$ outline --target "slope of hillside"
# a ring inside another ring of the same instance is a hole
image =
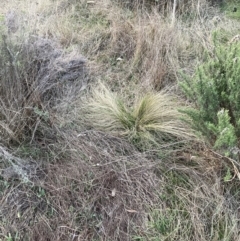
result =
[[[168,1],[134,1],[100,0],[96,1],[74,0],[2,0],[0,4],[0,115],[0,240],[13,241],[83,240],[130,241],[175,241],[239,241],[240,231],[239,194],[240,166],[237,153],[233,157],[229,146],[221,146],[222,150],[216,149],[214,132],[209,132],[209,136],[193,128],[192,121],[185,108],[191,107],[198,108],[194,103],[195,97],[188,99],[180,87],[186,76],[193,80],[198,67],[210,60],[214,61],[217,43],[225,49],[239,33],[238,4],[234,2],[219,6],[218,1],[190,0],[176,6]],[[215,131],[221,136],[222,128]],[[226,155],[225,149],[231,153]],[[238,55],[233,62],[238,61]]]

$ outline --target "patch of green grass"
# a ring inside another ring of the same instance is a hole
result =
[[[214,32],[213,30],[212,36],[213,40],[218,44],[227,44],[231,38],[231,37],[233,34],[232,32],[222,28],[218,29],[217,28]]]
[[[164,211],[162,210],[155,210],[152,215],[152,221],[151,221],[149,226],[155,234],[155,238],[150,239],[155,241],[160,240],[175,240],[178,236],[178,234],[184,232],[181,237],[179,237],[181,240],[184,236],[187,237],[186,234],[188,233],[190,237],[191,229],[191,225],[189,225],[189,215],[184,210],[172,209],[168,209]]]
[[[150,211],[147,223],[147,230],[144,234],[135,236],[132,240],[139,241],[171,241],[176,240],[180,241],[193,240],[198,240],[199,236],[200,235],[202,239],[199,240],[222,240],[227,241],[236,240],[237,235],[236,231],[237,219],[225,206],[218,198],[215,194],[209,198],[206,193],[204,194],[200,188],[196,194],[194,190],[196,185],[192,180],[193,176],[187,175],[180,171],[172,170],[165,173],[163,182],[162,183],[163,188],[160,193],[158,206]]]
[[[231,1],[227,3],[224,4],[222,8],[222,9],[226,14],[229,17],[235,19],[240,20],[240,1],[238,0],[234,1]]]
[[[163,183],[164,187],[159,197],[159,208],[154,209],[150,211],[148,220],[147,225],[147,232],[142,236],[136,236],[134,240],[143,241],[159,241],[159,240],[163,241],[182,240],[180,241],[189,240],[193,240],[194,234],[193,226],[191,223],[191,216],[188,209],[186,200],[180,196],[176,190],[180,188],[187,189],[191,189],[189,182],[189,178],[175,171],[170,171],[164,174],[165,180]]]
[[[5,241],[15,241],[20,240],[19,235],[18,237],[18,232],[16,232],[13,236],[10,232],[6,237],[5,235]]]

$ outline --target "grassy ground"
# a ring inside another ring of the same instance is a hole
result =
[[[239,192],[239,163],[214,151],[211,146],[189,126],[185,116],[177,110],[189,105],[177,85],[181,78],[181,73],[192,74],[197,66],[204,61],[204,51],[213,51],[213,36],[217,35],[217,40],[226,44],[239,33],[239,21],[230,14],[232,6],[210,6],[207,1],[187,1],[176,9],[169,3],[150,1],[146,6],[140,1],[125,1],[103,0],[96,1],[70,0],[45,0],[33,1],[2,0],[0,4],[0,77],[1,81],[0,90],[0,157],[0,240],[12,241],[19,240],[82,240],[189,241],[238,241],[240,233]]]

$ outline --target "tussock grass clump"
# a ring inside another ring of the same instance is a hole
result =
[[[111,92],[111,91],[101,83],[100,88],[93,90],[93,96],[86,105],[85,109],[87,112],[87,119],[95,129],[116,133],[126,137],[134,143],[138,144],[157,143],[176,138],[183,139],[189,139],[194,137],[193,133],[187,128],[185,123],[181,120],[182,114],[178,112],[178,105],[169,94],[163,92],[155,93],[149,93],[144,96],[133,103],[131,107],[127,106],[116,94]]]
[[[82,57],[76,54],[65,54],[63,50],[52,40],[39,37],[28,37],[24,41],[21,37],[19,41],[14,40],[8,35],[2,35],[0,43],[0,78],[1,82],[0,91],[0,100],[1,104],[0,113],[0,125],[1,133],[4,143],[13,140],[19,142],[25,139],[29,139],[33,140],[35,135],[40,129],[42,123],[45,130],[49,129],[54,126],[53,117],[53,107],[67,97],[69,100],[75,97],[77,92],[83,85],[86,79],[85,61]]]

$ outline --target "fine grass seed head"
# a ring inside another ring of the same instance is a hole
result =
[[[182,120],[183,114],[178,111],[179,105],[172,99],[174,98],[165,92],[149,93],[142,97],[129,107],[114,93],[110,91],[107,87],[100,83],[100,87],[94,90],[91,98],[85,107],[87,120],[90,125],[95,128],[102,131],[108,131],[115,134],[127,137],[132,142],[138,146],[145,147],[168,141],[179,139],[187,139],[192,138],[195,136]]]

